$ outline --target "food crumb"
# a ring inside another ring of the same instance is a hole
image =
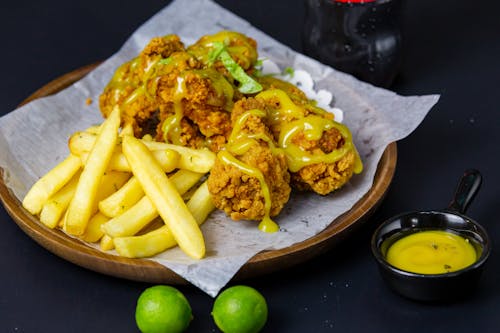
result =
[[[93,100],[92,102],[92,98],[88,97],[85,101],[85,104],[88,105],[92,104]]]

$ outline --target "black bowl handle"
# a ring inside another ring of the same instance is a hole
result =
[[[482,177],[479,171],[474,169],[469,169],[464,172],[457,187],[453,198],[448,207],[448,210],[464,214],[477,193],[481,185],[482,181]]]

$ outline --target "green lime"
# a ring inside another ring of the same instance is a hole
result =
[[[163,285],[157,285],[144,290],[138,298],[135,315],[136,323],[141,332],[146,333],[179,333],[184,331],[188,326],[193,317],[191,308],[189,303],[182,293],[175,288]]]
[[[222,292],[215,300],[212,312],[214,320],[219,329],[225,333],[255,333],[260,331],[267,321],[268,311],[266,300],[258,291],[253,288],[246,286],[240,285],[231,287]]]

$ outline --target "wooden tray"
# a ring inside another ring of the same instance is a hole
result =
[[[60,257],[71,262],[94,271],[117,277],[152,283],[185,284],[185,280],[172,271],[157,263],[146,259],[128,259],[101,252],[86,245],[78,240],[69,237],[60,231],[47,228],[21,206],[21,202],[17,199],[3,181],[3,170],[0,169],[0,198],[9,214],[21,229],[43,247]],[[345,238],[373,213],[382,200],[392,180],[396,166],[397,154],[397,148],[395,143],[391,143],[386,149],[379,163],[373,185],[367,194],[354,205],[352,209],[336,219],[322,232],[304,241],[279,250],[264,251],[251,258],[239,271],[233,279],[237,280],[265,274],[301,263],[327,250]],[[50,82],[28,97],[21,105],[38,98],[56,93],[80,79],[98,65],[92,64],[66,74]]]

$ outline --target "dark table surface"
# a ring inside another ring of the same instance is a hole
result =
[[[500,261],[499,256],[500,224],[498,219],[500,172],[500,122],[499,118],[500,72],[500,2],[494,1],[418,0],[406,2],[403,19],[404,37],[403,64],[399,75],[391,89],[402,95],[441,94],[441,99],[419,127],[408,137],[398,143],[398,162],[391,188],[379,209],[356,233],[330,251],[303,264],[277,273],[243,282],[262,291],[268,301],[270,316],[264,332],[471,332],[500,332]],[[472,167],[479,169],[484,177],[483,186],[467,213],[486,227],[493,241],[493,250],[477,291],[470,298],[449,304],[423,304],[410,301],[392,293],[380,278],[369,248],[371,233],[380,222],[398,213],[410,210],[444,208],[452,196],[457,180],[464,170]],[[3,1],[0,5],[0,99],[2,115],[12,111],[24,98],[49,81],[73,69],[107,58],[117,51],[131,33],[151,16],[166,5],[167,1],[126,1],[110,0],[62,1],[56,0],[36,1]],[[95,273],[65,261],[39,246],[19,229],[2,207],[0,211],[0,332],[136,332],[134,313],[136,298],[149,284],[128,281]],[[218,0],[221,4],[278,40],[298,51],[301,50],[300,29],[303,18],[303,1],[267,0],[241,1]],[[193,286],[179,286],[192,305],[195,318],[188,332],[217,332],[210,316],[213,299]]]

